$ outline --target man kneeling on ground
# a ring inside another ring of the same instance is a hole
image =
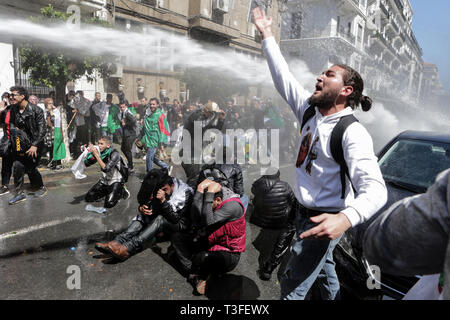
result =
[[[111,146],[111,140],[109,136],[104,136],[98,140],[98,146],[99,150],[91,144],[89,144],[90,153],[86,156],[85,164],[87,167],[92,165],[97,162],[102,170],[102,177],[88,192],[85,197],[85,202],[93,202],[105,197],[104,208],[111,208],[115,206],[121,198],[125,199],[129,198],[130,194],[125,185],[127,178],[125,162],[119,152]]]
[[[177,232],[172,237],[172,245],[186,275],[198,294],[204,294],[208,277],[213,274],[222,274],[232,271],[238,264],[241,252],[245,252],[245,228],[246,224],[244,207],[240,200],[238,195],[233,193],[230,189],[223,187],[218,183],[205,178],[197,188],[191,211],[191,215],[193,227],[190,232]]]
[[[116,237],[113,241],[105,244],[101,243],[97,243],[95,247],[98,251],[112,256],[120,261],[124,261],[133,255],[143,250],[145,244],[149,244],[159,233],[163,232],[170,235],[171,233],[183,231],[190,227],[189,213],[193,196],[193,190],[189,186],[179,179],[169,176],[166,169],[152,169],[145,177],[137,197],[139,205],[139,213],[133,220],[127,229]]]

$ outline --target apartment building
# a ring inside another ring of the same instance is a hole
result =
[[[40,8],[50,3],[58,10],[66,11],[69,5],[76,5],[80,7],[83,15],[96,15],[102,19],[109,21],[115,28],[130,32],[148,33],[154,28],[166,31],[169,36],[180,36],[217,45],[241,54],[245,54],[255,59],[261,56],[261,48],[259,35],[251,20],[251,11],[257,4],[264,5],[268,14],[274,18],[274,26],[276,38],[280,39],[281,16],[278,9],[278,1],[267,0],[263,1],[247,0],[92,0],[88,1],[74,0],[32,0],[28,1],[20,0],[3,0],[0,4],[0,10],[7,8],[8,12],[16,16],[26,17],[38,13]],[[118,93],[122,90],[129,101],[135,101],[143,96],[152,97],[162,97],[167,96],[171,99],[179,99],[183,100],[189,98],[189,88],[178,80],[178,76],[183,70],[174,65],[168,65],[159,60],[159,54],[154,54],[155,58],[148,61],[139,66],[133,65],[125,53],[118,61],[116,71],[108,80],[97,79],[94,84],[89,84],[85,81],[79,81],[75,84],[68,84],[69,88],[85,90],[87,98],[93,96],[95,91]],[[176,49],[169,46],[165,39],[159,39],[157,43],[149,44],[136,43],[136,47],[150,45],[152,53],[162,50],[172,52]],[[12,45],[14,54],[15,73],[19,75],[18,69],[20,62],[17,54],[17,49]]]
[[[412,23],[413,13],[409,0],[287,0],[288,9],[283,16],[281,43],[283,52],[291,59],[300,59],[305,61],[313,73],[319,73],[333,64],[338,63],[348,64],[360,72],[365,80],[367,90],[370,94],[382,96],[390,95],[395,96],[406,96],[417,101],[421,92],[423,72],[422,50],[416,39],[412,30]]]

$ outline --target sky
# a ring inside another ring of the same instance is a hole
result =
[[[450,9],[450,0],[410,0],[413,10],[413,31],[423,51],[423,61],[438,65],[439,75],[442,83],[447,92],[450,93],[450,21],[449,17]]]

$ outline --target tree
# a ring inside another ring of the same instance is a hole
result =
[[[185,83],[190,92],[190,96],[193,98],[199,98],[203,101],[211,100],[217,102],[222,108],[226,105],[226,101],[234,95],[248,96],[249,86],[245,81],[236,79],[228,76],[221,71],[215,71],[204,68],[189,68],[191,69],[186,69],[179,79]]]
[[[74,55],[62,49],[49,49],[41,44],[30,42],[21,44],[20,55],[22,62],[21,68],[23,73],[29,73],[30,82],[35,85],[40,84],[55,88],[56,94],[56,105],[65,105],[65,89],[68,82],[77,80],[83,76],[87,77],[88,81],[93,82],[96,69],[102,78],[106,78],[112,73],[112,69],[114,58],[111,56],[106,56],[99,57]],[[71,14],[55,10],[51,4],[46,7],[42,8],[40,16],[30,18],[33,22],[48,25],[55,25],[68,20]],[[107,27],[109,24],[94,17],[90,19],[82,19],[82,23],[81,27],[85,27],[90,24],[101,25]]]

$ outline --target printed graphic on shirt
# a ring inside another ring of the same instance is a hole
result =
[[[304,137],[301,144],[297,159],[296,163],[296,167],[299,168],[303,163],[306,158],[307,155],[311,144],[311,134],[309,131]],[[306,129],[309,130],[309,127]]]
[[[314,141],[310,151],[308,155],[307,162],[305,169],[307,173],[311,175],[311,172],[312,162],[317,159],[317,150],[316,146],[319,139],[319,137],[316,137],[316,138]]]

